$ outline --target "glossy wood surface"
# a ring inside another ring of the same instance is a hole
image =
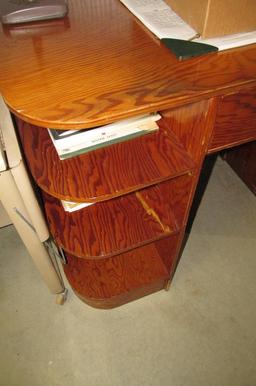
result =
[[[24,120],[45,127],[74,128],[91,127],[147,111],[161,110],[232,91],[256,80],[256,45],[212,54],[179,62],[169,50],[161,45],[154,36],[146,32],[141,25],[118,0],[69,0],[69,15],[64,19],[31,24],[15,27],[0,27],[0,90],[11,110]]]
[[[187,205],[192,183],[192,177],[187,175],[146,189],[107,201],[98,203],[71,213],[64,211],[60,201],[45,193],[43,195],[46,214],[51,232],[57,243],[66,251],[79,257],[97,259],[121,253],[167,236],[176,232],[183,227]]]
[[[211,99],[189,104],[178,108],[166,110],[161,112],[162,116],[164,117],[163,121],[163,125],[174,133],[191,158],[196,164],[197,166],[201,164],[202,160],[205,155],[209,145],[209,141],[212,135],[215,120],[218,98],[213,98]]]
[[[214,130],[213,131],[213,137],[210,144],[209,149],[210,152],[221,150],[221,149],[234,146],[244,142],[248,142],[256,139],[256,87],[251,88],[246,88],[238,93],[234,93],[220,98],[218,105]]]
[[[109,308],[114,307],[164,288],[164,286],[169,277],[169,274],[159,252],[162,243],[164,247],[165,255],[168,255],[170,261],[172,261],[172,249],[166,250],[166,241],[175,243],[176,239],[172,240],[172,236],[170,238],[153,243],[127,253],[106,259],[94,260],[88,260],[79,258],[66,253],[68,264],[63,266],[66,275],[69,282],[77,295],[87,303],[97,308]]]
[[[209,147],[209,141],[213,133],[211,151],[234,144],[234,139],[245,140],[244,130],[253,130],[252,122],[255,116],[256,45],[208,55],[180,62],[122,6],[118,0],[69,0],[70,7],[69,16],[62,20],[6,28],[0,27],[0,90],[11,110],[29,124],[18,122],[22,143],[29,166],[37,184],[47,193],[43,193],[46,213],[51,231],[56,241],[67,252],[68,264],[63,268],[75,292],[87,303],[100,308],[113,307],[163,288],[175,271],[186,223],[203,160]],[[165,111],[159,132],[64,161],[60,161],[44,127],[67,129],[93,127],[123,118],[153,111]],[[73,213],[66,213],[56,197],[76,201],[94,201],[94,205]],[[245,91],[249,86],[254,88],[254,92]]]
[[[183,148],[172,134],[171,130],[165,127],[160,120],[160,131],[117,144],[75,157],[61,161],[58,156],[47,131],[43,128],[37,127],[19,120],[18,124],[22,144],[29,167],[36,182],[42,189],[52,195],[61,199],[73,201],[85,201],[94,202],[121,195],[190,171],[195,166]]]
[[[142,203],[146,203],[145,208],[152,208],[157,215],[161,219],[161,223],[170,228],[173,228],[172,222],[175,221],[175,229],[181,229],[185,224],[185,216],[187,212],[190,195],[194,182],[194,174],[189,174],[182,176],[158,184],[151,188],[146,188],[136,193],[139,197]]]

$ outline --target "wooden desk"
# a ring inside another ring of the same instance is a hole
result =
[[[223,157],[253,193],[256,195],[256,141],[244,144],[236,148],[231,149],[225,152],[224,157]]]
[[[207,154],[254,140],[256,136],[256,46],[253,45],[180,62],[116,0],[80,0],[69,0],[70,8],[69,16],[62,20],[2,29],[0,33],[0,90],[16,120],[27,162],[35,181],[41,189],[50,230],[57,243],[66,253],[68,264],[63,267],[67,277],[78,296],[92,306],[105,308],[119,305],[168,286],[174,272],[187,221],[203,160]],[[44,127],[67,129],[93,127],[127,117],[157,111],[162,115],[159,132],[63,161],[59,160]],[[92,206],[71,214],[64,212],[58,199],[95,202]]]

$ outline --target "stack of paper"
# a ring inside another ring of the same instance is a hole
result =
[[[114,143],[123,141],[146,134],[158,129],[157,121],[162,117],[158,114],[147,114],[139,117],[123,120],[110,124],[92,129],[82,130],[72,130],[66,131],[62,130],[48,129],[49,133],[60,159],[64,159],[76,156],[80,154],[95,150],[98,148],[108,146]]]
[[[186,40],[190,40],[198,35],[196,31],[185,22],[162,0],[119,0],[148,28],[148,29],[156,35],[159,39],[166,38],[173,38]]]
[[[250,44],[256,43],[256,31],[250,31],[252,32],[234,34],[232,35],[226,35],[221,37],[204,39],[200,38],[193,40],[196,42],[200,43],[204,43],[212,45],[216,47],[221,51],[222,50],[238,47]]]
[[[201,39],[199,34],[176,14],[163,0],[120,0],[150,31],[160,39],[166,38],[186,40],[192,40],[199,43],[203,43],[215,46],[220,50],[223,50],[250,44],[256,43],[256,31],[223,36],[217,38]]]

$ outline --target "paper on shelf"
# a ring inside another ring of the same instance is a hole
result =
[[[172,10],[163,0],[119,0],[155,35],[160,39],[165,38],[174,38],[178,39],[189,40],[196,36],[197,32],[185,22],[175,13]]]
[[[89,206],[93,204],[93,203],[84,202],[80,203],[68,201],[61,200],[62,205],[65,211],[69,212],[73,212],[84,208]]]
[[[91,141],[95,142],[95,140],[99,135],[101,139],[101,132],[110,134],[113,133],[118,133],[122,135],[127,131],[128,134],[132,132],[137,130],[145,124],[158,121],[161,117],[159,114],[156,113],[152,114],[147,114],[137,117],[122,120],[109,124],[98,127],[91,129],[83,130],[74,130],[60,131],[59,135],[57,130],[48,129],[50,135],[53,141],[57,148],[64,149],[65,147],[80,146],[82,142],[87,142],[89,147],[89,142]]]
[[[67,136],[63,135],[63,132],[58,133],[55,129],[48,129],[48,132],[58,154],[61,159],[69,158],[90,151],[95,150],[100,147],[123,141],[158,130],[158,126],[156,122],[162,117],[158,114],[154,113],[152,114],[148,114],[137,117],[122,120],[117,122],[102,126],[86,130],[72,131],[67,131]]]

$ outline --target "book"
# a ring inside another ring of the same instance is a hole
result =
[[[111,145],[111,144],[123,141],[146,134],[158,129],[157,121],[162,117],[158,114],[154,113],[155,114],[149,114],[133,118],[123,120],[110,124],[90,129],[74,130],[64,130],[48,129],[49,134],[58,154],[60,159],[64,159],[76,156],[80,154],[95,150],[101,147]]]

